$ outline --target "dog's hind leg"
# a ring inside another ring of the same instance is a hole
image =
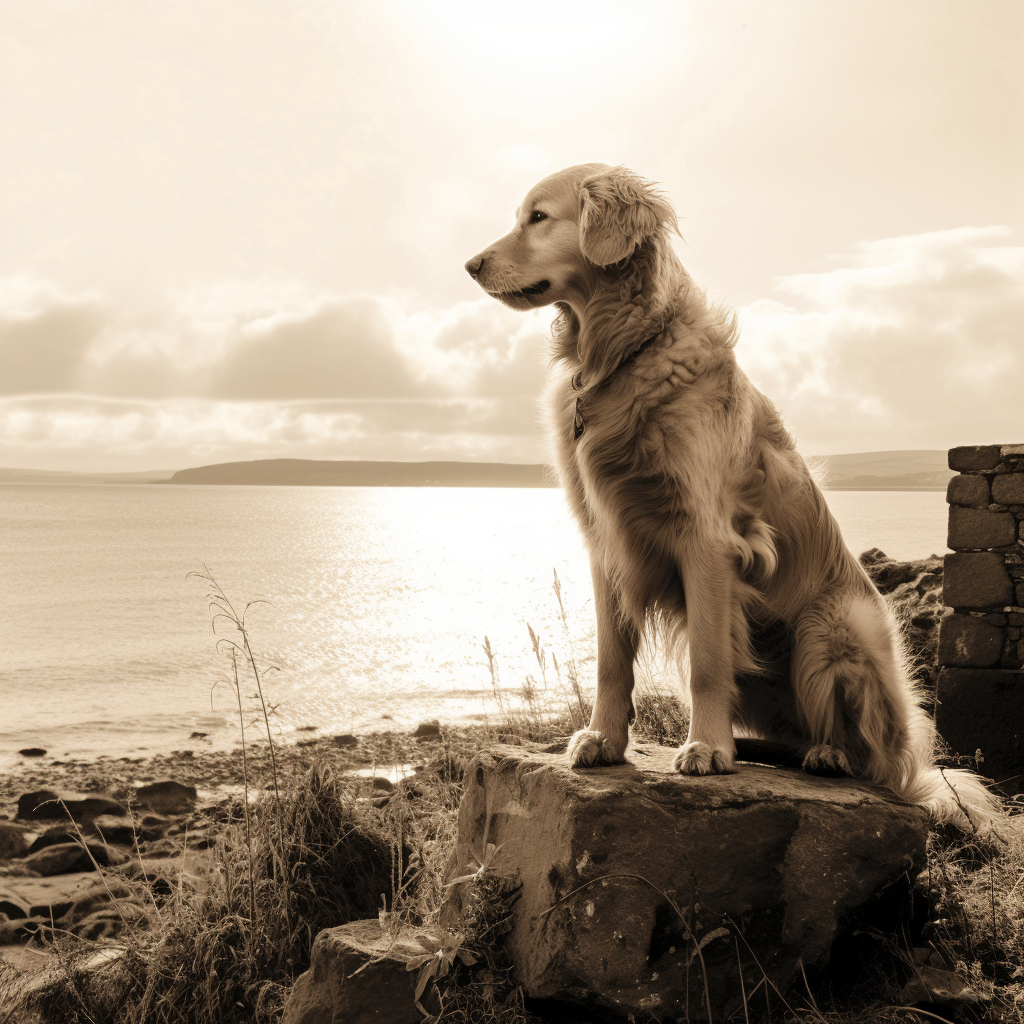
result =
[[[879,599],[864,595],[841,595],[825,601],[805,613],[795,627],[793,683],[801,723],[809,739],[803,767],[812,773],[857,775],[899,791],[914,770],[908,732],[909,721],[914,702],[913,688],[903,668],[894,626]]]
[[[692,550],[687,547],[679,559],[686,600],[690,662],[691,717],[687,740],[674,757],[674,767],[682,773],[700,775],[732,772],[735,751],[732,728],[738,696],[734,675],[735,638],[732,632],[738,625],[734,605],[737,599],[734,562],[727,554],[712,547]]]
[[[615,590],[602,566],[591,560],[597,622],[597,690],[589,727],[575,733],[569,743],[567,752],[570,765],[574,767],[622,762],[628,745],[629,727],[633,717],[632,691],[634,686],[634,661],[639,643],[639,633],[632,623],[624,622]]]

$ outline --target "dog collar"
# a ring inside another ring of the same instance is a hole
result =
[[[597,392],[606,386],[617,373],[636,360],[639,355],[653,344],[662,335],[663,331],[659,331],[647,339],[625,357],[602,379],[590,388],[591,393]],[[582,394],[577,394],[574,407],[574,419],[573,426],[574,440],[578,440],[584,432],[586,422],[582,414],[581,407]],[[575,373],[570,384],[575,392],[583,392],[583,385],[582,368]]]

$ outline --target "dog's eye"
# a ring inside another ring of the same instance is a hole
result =
[[[528,223],[533,224],[547,219],[547,214],[539,210],[534,210],[530,216]]]

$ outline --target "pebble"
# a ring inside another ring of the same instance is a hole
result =
[[[19,750],[18,752],[21,756],[28,757],[43,757],[48,752],[43,748],[31,747]]]

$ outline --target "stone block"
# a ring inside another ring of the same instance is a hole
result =
[[[1017,583],[1015,589],[1015,607],[1024,607],[1024,583]]]
[[[1002,630],[978,617],[953,614],[942,620],[939,639],[939,665],[988,667],[998,663],[1003,645],[1003,635]]]
[[[937,691],[936,724],[942,736],[956,752],[967,756],[980,749],[985,760],[980,771],[998,782],[1024,772],[1024,670],[944,667],[939,674]]]
[[[417,972],[406,969],[409,962],[426,951],[409,936],[394,940],[383,934],[378,919],[356,921],[319,932],[312,945],[310,968],[295,981],[285,1006],[282,1024],[363,1024],[418,1024],[423,1018],[414,1001]],[[422,1001],[430,1002],[426,992]]]
[[[943,600],[948,607],[963,609],[985,609],[1010,605],[1013,599],[1013,589],[1002,557],[997,553],[982,552],[978,553],[958,553],[946,555],[944,559]]]
[[[1008,505],[1024,505],[1024,473],[1014,472],[995,477],[991,487],[992,501],[999,504]]]
[[[991,501],[989,484],[986,477],[974,475],[967,476],[959,475],[951,478],[947,486],[947,503],[952,505],[982,507],[987,506]]]
[[[922,863],[928,819],[922,809],[898,803],[854,780],[816,778],[798,771],[743,764],[734,775],[683,777],[671,768],[674,749],[639,743],[630,750],[631,764],[571,770],[563,756],[501,746],[480,753],[469,766],[459,820],[459,861],[472,865],[468,852],[495,843],[490,870],[517,878],[522,886],[505,944],[519,980],[530,997],[580,1004],[596,1013],[651,1021],[725,1019],[740,1011],[740,969],[749,993],[763,977],[754,956],[781,991],[799,975],[801,960],[808,969],[827,960],[833,939],[867,901],[887,890],[893,906],[901,906],[891,886]],[[704,998],[705,975],[711,1006]]]
[[[1006,512],[998,512],[969,508],[951,507],[949,511],[947,546],[953,549],[976,548],[985,549],[1003,547],[1014,543],[1016,539],[1016,523],[1013,516]]]
[[[948,453],[948,467],[957,472],[993,470],[998,466],[1001,460],[1001,454],[1000,447],[996,445],[988,446],[963,446],[950,449]]]

